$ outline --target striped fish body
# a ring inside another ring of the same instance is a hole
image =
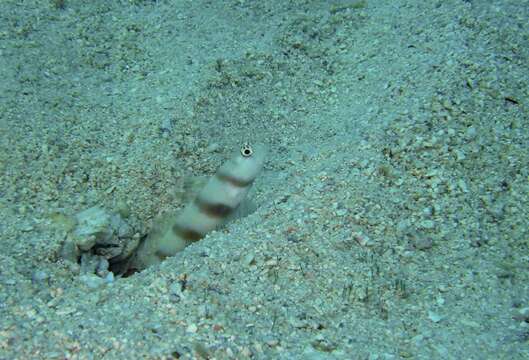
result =
[[[255,179],[262,169],[266,154],[265,146],[257,146],[251,147],[245,144],[242,148],[231,157],[227,162],[223,164],[191,203],[187,205],[181,214],[165,225],[163,229],[156,230],[150,234],[138,249],[128,268],[140,270],[157,263],[169,256],[173,256],[190,244],[201,239],[208,233],[222,226],[232,217],[246,197]]]

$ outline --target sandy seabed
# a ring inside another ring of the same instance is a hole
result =
[[[465,0],[205,1],[4,0],[0,8],[0,359],[529,359],[529,26],[529,0]],[[231,152],[245,142],[266,143],[270,156],[250,195],[258,210],[230,223],[157,266],[123,277],[86,262],[96,249],[88,246],[73,259],[64,256],[78,214],[94,206],[119,215],[128,226],[123,248],[149,233],[159,217],[179,211],[190,198],[193,178],[210,176]]]

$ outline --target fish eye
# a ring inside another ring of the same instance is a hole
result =
[[[252,156],[253,152],[253,150],[251,146],[247,143],[245,143],[241,148],[241,155],[244,157],[248,157]]]

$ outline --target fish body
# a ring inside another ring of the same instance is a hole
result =
[[[241,207],[255,179],[262,169],[266,155],[266,148],[261,145],[250,146],[245,143],[229,160],[225,162],[209,180],[205,186],[198,194],[184,209],[179,215],[168,221],[159,229],[155,229],[138,248],[128,267],[132,269],[141,270],[151,265],[159,263],[167,257],[174,255],[190,244],[203,238],[208,233],[224,225]]]

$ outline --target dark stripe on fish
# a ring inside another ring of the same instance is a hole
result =
[[[234,186],[242,188],[245,187],[249,186],[253,183],[254,179],[254,178],[250,180],[246,181],[241,179],[238,179],[229,174],[223,174],[219,172],[215,175],[219,180],[230,183]]]
[[[172,228],[173,233],[178,236],[186,240],[191,241],[197,241],[203,238],[205,235],[200,233],[200,232],[190,229],[181,227],[179,224],[175,224]]]
[[[221,218],[226,217],[232,213],[235,209],[227,205],[219,203],[209,203],[204,199],[198,197],[195,201],[196,206],[200,209],[200,211],[211,217],[216,217]]]

